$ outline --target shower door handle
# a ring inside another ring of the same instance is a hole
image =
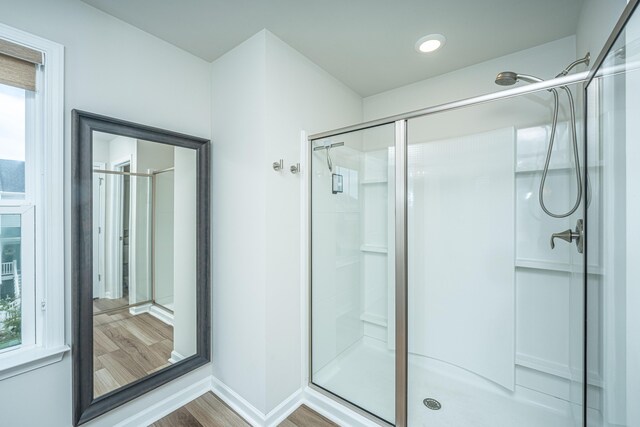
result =
[[[550,244],[552,249],[556,248],[555,247],[555,239],[558,238],[567,241],[568,243],[572,243],[575,240],[578,252],[583,254],[583,233],[584,227],[582,218],[577,220],[575,231],[568,229],[562,232],[556,233],[551,234]]]

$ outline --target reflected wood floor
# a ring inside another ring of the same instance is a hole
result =
[[[173,328],[147,313],[132,316],[126,308],[115,312],[95,314],[93,318],[94,344],[94,397],[100,396],[139,379],[170,365],[169,360],[173,347]],[[93,311],[97,313],[95,305]]]
[[[100,312],[114,309],[119,308],[123,308],[128,306],[129,302],[128,298],[111,299],[105,298],[99,298],[93,300],[94,314],[100,313]]]
[[[151,427],[247,427],[251,426],[246,422],[235,412],[212,393],[208,392],[168,415],[152,424]],[[297,409],[286,419],[278,426],[285,427],[332,427],[337,425],[304,405]]]

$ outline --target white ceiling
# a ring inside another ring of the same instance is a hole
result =
[[[582,0],[180,0],[83,0],[83,1],[208,61],[213,61],[265,27],[364,97],[570,35],[575,33]],[[443,33],[447,39],[446,47],[432,55],[419,54],[413,49],[417,38],[430,33]]]

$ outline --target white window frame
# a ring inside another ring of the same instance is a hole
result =
[[[30,328],[33,323],[33,334],[16,349],[0,353],[0,380],[60,361],[69,348],[65,341],[64,268],[65,264],[64,174],[64,47],[59,44],[2,24],[0,24],[0,38],[43,52],[44,65],[37,68],[35,95],[27,100],[27,118],[35,121],[34,126],[27,126],[27,136],[25,172],[26,198],[23,203],[3,204],[2,213],[21,212],[22,224],[28,229],[28,221],[34,221],[35,229],[26,230],[23,238],[36,244],[26,243],[23,252],[27,257],[29,250],[35,251],[35,265],[33,271],[26,273],[26,277],[33,285],[33,307],[32,318],[24,320]],[[23,259],[23,266],[31,261]]]

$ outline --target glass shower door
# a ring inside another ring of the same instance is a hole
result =
[[[581,208],[566,217],[554,218],[544,212],[538,199],[552,125],[553,95],[546,90],[423,116],[407,121],[408,149],[408,426],[469,426],[570,427],[582,425],[583,297],[583,257],[575,243],[555,239],[555,249],[550,244],[552,234],[574,229],[585,212]],[[547,209],[554,213],[565,213],[573,207],[578,195],[571,128],[580,134],[578,123],[572,123],[563,92],[556,137],[543,194]],[[568,87],[576,98],[582,87],[575,85]]]
[[[590,262],[599,265],[601,273],[597,281],[587,288],[587,365],[588,369],[587,410],[587,427],[640,426],[640,318],[640,265],[637,258],[640,253],[640,230],[637,224],[640,217],[640,96],[640,17],[637,10],[631,14],[631,6],[625,16],[627,20],[587,87],[587,157],[589,162],[597,166],[599,174],[592,179],[593,195],[587,211],[587,252]]]
[[[394,125],[390,124],[311,141],[311,337],[311,383],[381,420],[395,424],[395,322],[394,211],[395,206],[394,177]]]

